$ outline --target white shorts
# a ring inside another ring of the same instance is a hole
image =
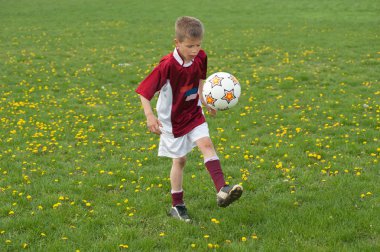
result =
[[[160,137],[160,141],[158,151],[158,156],[162,156],[172,158],[178,158],[186,156],[196,145],[196,141],[204,137],[209,137],[209,132],[208,125],[206,122],[194,128],[192,131],[181,137],[175,138],[172,133],[170,133],[163,131]]]

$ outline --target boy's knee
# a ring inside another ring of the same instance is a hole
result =
[[[179,157],[181,158],[177,158],[173,159],[173,164],[177,165],[183,168],[185,166],[186,162],[186,157]]]
[[[203,140],[199,146],[199,148],[204,149],[213,149],[213,145],[211,141],[212,140],[207,139],[209,140],[204,141]]]

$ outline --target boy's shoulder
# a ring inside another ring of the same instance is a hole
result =
[[[162,63],[170,61],[172,58],[173,60],[173,53],[170,53],[166,55],[161,58],[159,63],[161,64]]]
[[[173,53],[170,53],[162,57],[161,58],[157,66],[157,67],[161,69],[165,69],[167,70],[169,69],[172,64],[173,66],[174,60]]]
[[[207,58],[207,56],[206,52],[202,49],[201,49],[198,54],[197,57],[199,57],[203,59],[203,58]]]

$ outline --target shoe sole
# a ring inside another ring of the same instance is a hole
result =
[[[170,211],[171,212],[167,212],[167,215],[172,218],[188,223],[189,222],[191,222],[191,219],[190,218],[186,219],[181,217],[178,213],[178,212],[175,214],[174,214]]]
[[[174,219],[176,219],[183,222],[188,223],[189,223],[193,220],[189,219],[185,219],[178,216],[174,216],[170,214],[168,214],[168,216]]]
[[[243,190],[241,186],[237,185],[235,185],[231,190],[229,193],[229,194],[222,204],[218,205],[221,207],[226,207],[230,205],[232,203],[240,198],[243,192]]]

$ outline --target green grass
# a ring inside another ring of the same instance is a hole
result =
[[[0,251],[117,251],[127,249],[134,251],[184,251],[189,250],[256,251],[375,251],[380,249],[380,171],[380,103],[379,73],[380,60],[379,17],[380,5],[374,1],[194,1],[180,4],[176,1],[93,1],[0,0],[0,240]],[[189,156],[184,181],[185,199],[194,222],[187,224],[165,217],[170,204],[169,159],[157,158],[158,137],[147,132],[144,115],[134,89],[158,61],[173,48],[173,28],[175,19],[182,15],[198,16],[205,24],[206,34],[203,46],[209,57],[209,74],[221,70],[233,73],[242,84],[242,96],[238,106],[208,119],[211,133],[229,183],[242,183],[246,191],[240,201],[226,209],[217,208],[212,182],[203,165],[200,153],[195,149]]]

